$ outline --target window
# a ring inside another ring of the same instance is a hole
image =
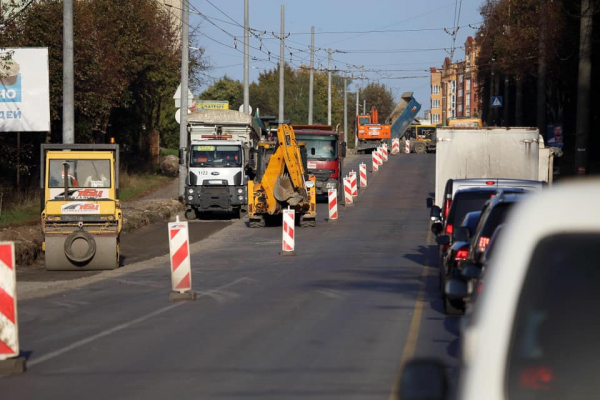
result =
[[[96,160],[92,159],[82,160],[67,160],[51,159],[49,165],[49,187],[54,188],[63,188],[65,184],[64,176],[68,176],[68,187],[89,188],[111,188],[111,171],[110,160]]]
[[[438,114],[432,114],[432,122],[435,124],[439,123],[440,119],[440,115]]]
[[[469,92],[471,88],[471,80],[469,79],[467,79],[465,83],[466,91]]]
[[[600,347],[598,343],[600,328],[597,305],[600,301],[600,272],[596,258],[588,256],[595,253],[600,245],[600,234],[574,234],[553,235],[540,241],[533,253],[517,305],[507,362],[508,399],[582,399],[595,398],[600,388],[597,372],[600,367]]]
[[[439,94],[440,92],[440,85],[432,85],[432,94]]]
[[[458,107],[458,112],[461,113],[462,113],[463,109],[463,105],[461,104],[459,104]]]
[[[466,116],[471,116],[470,108],[467,107],[466,110]]]
[[[464,97],[463,96],[463,90],[461,87],[458,92],[459,99],[460,98]]]
[[[456,93],[456,80],[452,80],[450,83],[451,91],[450,89],[451,93]]]
[[[433,99],[432,102],[432,109],[439,109],[440,107],[440,100],[438,99]]]
[[[456,113],[454,109],[453,108],[450,112],[450,118],[454,118],[456,117]]]
[[[239,145],[193,145],[190,154],[190,167],[236,167],[241,165],[241,149]]]
[[[466,107],[470,107],[471,103],[471,96],[469,95],[467,95],[466,100]]]
[[[450,98],[450,108],[453,109],[456,107],[456,97],[455,95],[451,95]]]
[[[463,75],[460,75],[459,78],[459,83],[463,83]]]

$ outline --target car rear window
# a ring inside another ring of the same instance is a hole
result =
[[[475,211],[480,211],[483,207],[486,201],[489,200],[494,192],[492,191],[481,191],[483,192],[461,193],[457,193],[454,198],[448,218],[448,223],[451,224],[462,221],[467,213]]]
[[[489,238],[491,237],[497,227],[504,222],[511,208],[514,203],[498,203],[490,212],[488,216],[485,221],[482,231],[481,236]]]
[[[598,310],[600,302],[600,266],[595,255],[600,243],[600,234],[563,234],[546,238],[540,242],[533,254],[521,293],[514,322],[507,366],[508,400],[533,399],[597,399],[600,392],[600,380],[597,375],[600,370],[600,321]]]

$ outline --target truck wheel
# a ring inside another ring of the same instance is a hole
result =
[[[184,215],[187,220],[192,220],[196,219],[196,213],[194,209],[190,208],[188,210],[187,208]]]
[[[418,154],[425,154],[426,152],[426,148],[425,144],[421,143],[416,143],[414,147],[414,152]]]
[[[462,315],[464,312],[464,305],[465,304],[460,301],[453,301],[449,300],[444,294],[444,310],[446,315],[453,315],[451,316]]]
[[[260,228],[265,227],[265,221],[262,217],[258,219],[250,219],[249,222],[249,227],[252,228]]]
[[[96,243],[93,237],[87,232],[83,230],[79,230],[71,233],[66,239],[64,243],[64,251],[67,258],[74,263],[78,263],[82,264],[91,260],[96,252]]]
[[[241,219],[244,217],[244,213],[241,207],[234,207],[233,210],[234,218]]]

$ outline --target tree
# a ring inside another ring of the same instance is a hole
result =
[[[360,96],[362,100],[366,100],[368,113],[372,106],[378,110],[379,122],[382,123],[390,116],[395,106],[392,91],[382,84],[371,82],[366,87],[361,90]]]
[[[234,80],[226,76],[224,76],[200,94],[199,99],[202,100],[211,100],[228,101],[230,109],[237,110],[243,102],[243,84],[239,81]]]

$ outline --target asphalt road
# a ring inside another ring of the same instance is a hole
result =
[[[458,348],[458,319],[444,317],[437,289],[435,245],[428,232],[428,212],[424,199],[434,190],[434,155],[403,154],[393,157],[375,174],[369,173],[369,188],[361,192],[354,207],[340,207],[339,223],[326,223],[327,204],[319,204],[316,228],[296,228],[296,257],[281,257],[281,227],[250,229],[241,220],[192,245],[193,285],[200,298],[193,302],[169,303],[170,283],[169,266],[164,257],[141,262],[79,288],[19,302],[21,349],[28,358],[28,371],[23,375],[0,378],[0,392],[7,398],[30,399],[154,399],[173,398],[196,399],[392,399],[401,363],[414,355],[441,357],[448,365],[455,365]],[[351,156],[346,168],[358,171],[358,162],[364,160],[370,166],[370,156]],[[152,244],[139,242],[140,249]]]

